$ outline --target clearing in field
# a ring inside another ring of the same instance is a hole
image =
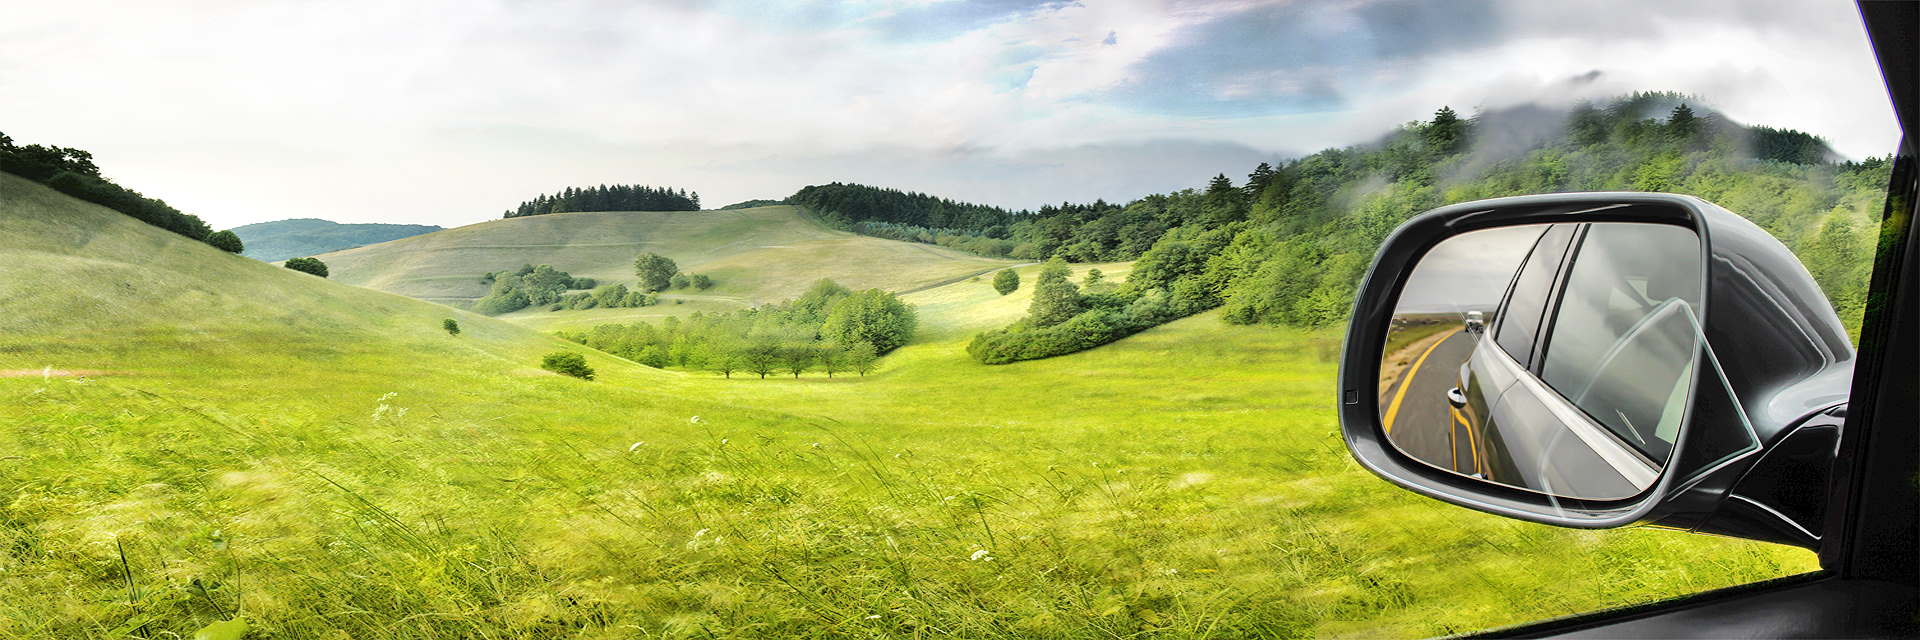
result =
[[[1544,527],[1449,507],[1378,482],[1348,458],[1330,410],[1333,333],[1223,325],[1213,313],[1187,318],[1081,354],[1001,366],[977,365],[963,351],[971,332],[1018,317],[1025,291],[1001,298],[983,276],[912,293],[924,330],[869,377],[738,380],[645,368],[502,321],[232,256],[12,177],[0,174],[0,264],[33,269],[33,278],[0,278],[0,371],[92,370],[126,375],[0,377],[0,576],[0,637],[187,636],[211,622],[240,615],[265,637],[441,638],[828,637],[1406,636],[1451,633],[1649,600],[1814,569],[1814,556],[1800,549],[1650,530],[1591,532]],[[581,352],[600,375],[589,383],[538,369],[545,352]],[[457,338],[440,329],[449,316],[465,329]]]

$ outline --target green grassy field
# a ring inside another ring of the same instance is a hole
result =
[[[548,264],[577,276],[593,277],[603,284],[636,282],[631,263],[642,252],[654,252],[674,259],[683,271],[711,275],[717,286],[696,294],[736,307],[776,301],[789,297],[817,278],[828,277],[851,287],[907,290],[962,277],[1012,263],[929,245],[878,239],[829,229],[790,206],[772,206],[728,211],[569,213],[496,220],[317,256],[329,265],[333,280],[438,302],[462,304],[486,294],[483,274],[530,264]],[[684,309],[635,309],[616,317],[641,318],[678,313]]]
[[[1331,334],[1225,325],[1207,313],[1072,356],[988,368],[963,354],[970,332],[1019,317],[1026,291],[1001,298],[983,276],[909,294],[926,330],[869,377],[750,380],[654,370],[569,345],[515,324],[329,281],[226,254],[0,174],[0,268],[29,275],[0,281],[0,637],[173,637],[238,614],[262,637],[400,638],[867,637],[1370,637],[1442,634],[1621,605],[1814,569],[1810,552],[1650,529],[1591,533],[1532,525],[1457,509],[1389,486],[1350,461],[1331,412]],[[561,348],[585,352],[600,378],[587,383],[535,369],[540,354]],[[442,317],[461,320],[461,337],[441,333]]]

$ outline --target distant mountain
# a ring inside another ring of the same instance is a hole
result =
[[[431,225],[381,224],[376,223],[342,224],[320,219],[304,218],[250,224],[231,229],[244,241],[245,249],[243,255],[265,261],[272,262],[297,257],[305,257],[439,231],[442,227]]]

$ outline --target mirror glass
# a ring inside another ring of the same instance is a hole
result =
[[[1673,225],[1623,222],[1525,225],[1469,232],[1441,241],[1416,264],[1397,300],[1383,350],[1378,388],[1382,425],[1398,450],[1435,467],[1488,481],[1568,498],[1613,499],[1630,497],[1651,486],[1665,468],[1686,417],[1701,355],[1701,333],[1697,330],[1704,280],[1700,241],[1691,229]]]

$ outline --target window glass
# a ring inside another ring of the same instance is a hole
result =
[[[1542,379],[1598,422],[1656,462],[1665,460],[1677,433],[1694,358],[1698,352],[1695,325],[1688,317],[1699,308],[1703,281],[1696,233],[1676,225],[1604,223],[1589,225],[1575,254],[1552,322],[1543,362]]]
[[[1575,227],[1566,225],[1556,225],[1541,237],[1516,278],[1506,306],[1499,315],[1500,325],[1496,338],[1497,344],[1524,366],[1530,365],[1532,351],[1543,310],[1548,300],[1554,277],[1564,254],[1567,243]]]

